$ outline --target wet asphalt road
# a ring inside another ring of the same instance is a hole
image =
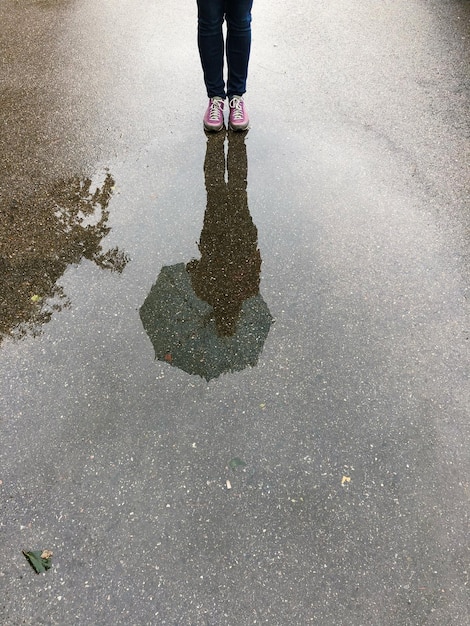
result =
[[[469,415],[468,352],[469,169],[468,88],[470,3],[466,0],[366,0],[362,2],[254,0],[252,57],[247,98],[253,126],[245,136],[206,139],[201,122],[205,99],[195,40],[196,2],[89,0],[4,0],[0,5],[1,82],[0,247],[1,294],[0,393],[0,618],[3,625],[285,625],[462,626],[469,623]],[[271,316],[245,365],[207,380],[178,366],[172,346],[157,361],[141,310],[165,265],[183,267],[194,258],[192,282],[197,296],[213,297],[233,263],[238,264],[227,284],[235,286],[215,323],[228,325],[226,313],[255,300]],[[52,569],[37,577],[20,551],[52,549]],[[224,175],[224,148],[233,157]],[[205,293],[208,276],[216,289]]]

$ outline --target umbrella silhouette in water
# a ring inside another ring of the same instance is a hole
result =
[[[199,241],[200,259],[163,267],[157,279],[140,310],[142,323],[154,347],[156,357],[191,374],[199,375],[208,381],[230,371],[240,371],[247,367],[256,365],[273,320],[267,306],[259,292],[261,260],[257,239],[257,230],[249,213],[246,188],[247,182],[247,159],[244,133],[229,132],[227,161],[228,181],[225,181],[224,133],[209,135],[204,166],[207,201],[203,227]]]

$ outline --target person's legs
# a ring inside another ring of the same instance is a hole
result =
[[[225,0],[197,0],[198,10],[198,45],[207,93],[209,98],[219,97],[225,100],[226,95],[223,75],[224,59],[224,45],[222,29],[225,10]]]
[[[251,45],[251,12],[253,0],[226,0],[227,41],[226,44],[226,50],[228,70],[227,93],[229,100],[235,95],[242,96],[246,90],[248,67]]]

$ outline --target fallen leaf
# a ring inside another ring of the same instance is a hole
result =
[[[52,564],[51,562],[52,552],[48,550],[32,551],[26,551],[22,550],[25,557],[26,557],[33,568],[38,574],[42,573],[51,568]]]
[[[246,466],[246,463],[241,459],[237,457],[234,457],[229,463],[229,467],[233,470],[234,470],[238,467],[242,467]]]
[[[40,296],[36,294],[32,296],[31,299],[32,302],[35,303],[39,302],[41,300],[41,296]]]
[[[351,477],[347,476],[343,476],[341,481],[341,485],[343,485],[351,482]]]

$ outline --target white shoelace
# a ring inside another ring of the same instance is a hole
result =
[[[242,100],[239,98],[233,98],[231,99],[229,104],[230,108],[234,109],[232,117],[235,120],[242,120],[244,116],[242,105]]]
[[[220,110],[223,103],[222,100],[217,100],[213,99],[211,103],[209,115],[209,120],[212,121],[218,121],[220,113]]]

